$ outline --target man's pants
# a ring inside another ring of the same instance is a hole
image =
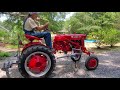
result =
[[[32,33],[26,32],[26,34],[31,34],[29,35],[35,36],[40,38],[44,38],[45,40],[46,45],[50,48],[52,48],[52,45],[51,36],[50,32],[46,31],[42,32],[30,32]]]

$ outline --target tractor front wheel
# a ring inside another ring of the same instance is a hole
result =
[[[85,63],[85,67],[89,70],[95,70],[97,68],[99,61],[97,57],[95,56],[90,56],[86,59]]]

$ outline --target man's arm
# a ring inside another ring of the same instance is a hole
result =
[[[34,20],[30,19],[29,18],[29,23],[32,29],[33,28],[34,28],[39,31],[43,30],[47,28],[48,28],[48,23],[49,25],[48,21],[46,24],[40,26],[36,24]]]
[[[48,28],[48,24],[50,23],[46,23],[46,24],[39,26],[35,27],[37,28],[35,29],[40,31],[45,29]]]

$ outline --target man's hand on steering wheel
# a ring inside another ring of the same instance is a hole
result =
[[[45,27],[44,31],[50,31],[48,32],[52,31],[48,29],[49,22],[48,21],[45,25]]]
[[[44,29],[47,29],[49,24],[49,23],[48,21],[45,25],[44,23]]]

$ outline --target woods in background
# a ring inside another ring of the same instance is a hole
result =
[[[40,22],[40,24],[45,24],[43,23],[48,22],[50,23],[49,28],[52,32],[54,34],[58,33],[63,29],[67,31],[66,33],[74,33],[85,34],[87,35],[87,39],[92,39],[97,40],[96,44],[98,48],[102,46],[103,44],[110,45],[111,47],[113,46],[120,41],[120,13],[118,12],[75,12],[70,18],[66,19],[64,18],[71,12],[42,12],[41,11],[40,16],[42,19]],[[7,43],[9,43],[15,45],[17,44],[17,34],[19,34],[20,35],[22,40],[24,41],[25,40],[24,33],[22,29],[23,20],[24,20],[28,13],[29,12],[2,12],[0,13],[1,17],[4,13],[6,15],[7,19],[6,21],[0,22],[0,26],[5,27],[5,30],[4,28],[0,28],[0,42]]]

